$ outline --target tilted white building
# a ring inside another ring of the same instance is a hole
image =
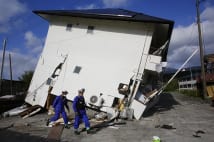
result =
[[[115,98],[125,98],[118,90],[118,86],[121,89],[128,89],[129,107],[134,109],[134,114],[135,118],[139,119],[144,111],[147,101],[147,96],[141,92],[139,97],[139,86],[143,82],[145,82],[144,77],[145,70],[156,72],[160,72],[163,64],[166,60],[169,42],[170,40],[174,22],[172,21],[122,9],[92,9],[90,10],[44,10],[34,11],[34,13],[40,16],[49,22],[49,28],[44,48],[37,65],[25,101],[32,105],[36,105],[45,106],[49,88],[52,87],[51,94],[59,95],[63,89],[69,92],[67,97],[70,101],[77,95],[77,91],[81,88],[85,88],[85,98],[87,103],[93,105],[99,105],[98,100],[101,93],[104,100],[102,110],[108,112],[112,106]],[[157,94],[153,87],[153,93]],[[132,85],[130,82],[132,79]],[[138,97],[135,97],[137,93]]]

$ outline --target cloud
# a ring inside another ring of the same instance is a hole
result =
[[[25,37],[24,38],[26,42],[25,44],[27,49],[30,49],[28,50],[32,53],[39,53],[41,52],[43,47],[43,43],[44,41],[35,35],[30,31],[28,31],[25,33]]]
[[[3,23],[5,21],[9,21],[10,18],[15,16],[21,13],[25,12],[26,8],[24,4],[21,3],[17,0],[0,0],[1,5],[0,6],[0,14],[1,12],[0,22]]]
[[[179,68],[188,58],[198,47],[197,46],[189,45],[185,45],[181,47],[180,47],[175,50],[171,51],[168,57],[168,66],[174,68]],[[200,61],[198,57],[199,55],[199,51],[198,51],[189,62],[187,65],[196,66],[200,63]]]
[[[194,43],[195,44],[197,43],[197,39],[198,35],[197,37],[198,32],[197,31],[197,27],[196,23],[194,23],[186,27],[180,26],[179,25],[176,29],[175,27],[172,34],[172,38],[171,45],[173,47],[179,47],[185,45],[189,45]]]
[[[6,51],[5,54],[5,59],[3,71],[3,78],[6,79],[10,79],[10,69],[9,54],[11,54],[11,62],[13,79],[16,80],[24,73],[24,71],[34,70],[37,62],[37,58],[33,58],[32,56],[11,51]],[[2,54],[2,51],[0,51],[0,54]],[[2,61],[2,55],[0,58]]]
[[[22,4],[24,3],[19,2],[19,0],[0,0],[1,5],[0,6],[0,14],[1,12],[0,21],[0,32],[4,32],[5,33],[9,31],[10,29],[10,24],[12,23],[9,23],[17,20],[11,19],[18,15],[24,13],[27,9],[26,5]]]
[[[209,7],[205,9],[201,14],[201,18],[202,20],[206,20],[213,21],[214,20],[213,16],[214,18],[214,7]]]
[[[181,66],[189,56],[193,53],[196,48],[199,48],[198,41],[198,27],[196,23],[191,23],[193,24],[183,27],[185,26],[179,26],[173,29],[172,37],[168,54],[168,66],[170,67],[177,68]],[[214,11],[214,7],[207,7],[201,14],[201,20],[202,18],[201,27],[202,28],[204,47],[205,45],[204,52],[206,54],[213,54],[214,52],[214,43],[213,39],[214,35],[214,28],[213,30],[214,24],[214,14],[213,16]],[[198,52],[190,61],[187,65],[188,66],[193,66],[200,65],[200,52]]]
[[[103,3],[105,7],[119,7],[127,5],[128,0],[102,0]]]
[[[5,60],[4,65],[3,78],[8,79],[10,79],[10,67],[9,56],[9,52],[11,55],[12,61],[12,65],[13,79],[17,80],[18,78],[19,77],[26,71],[34,70],[36,65],[38,61],[38,57],[41,52],[43,48],[44,39],[43,38],[39,38],[34,34],[30,31],[27,31],[24,36],[26,48],[25,47],[25,52],[19,48],[13,48],[12,50],[8,51],[5,52]],[[0,50],[0,55],[2,55],[2,50]],[[2,56],[0,56],[0,61],[2,61]]]
[[[94,9],[99,8],[94,4],[90,4],[88,5],[82,6],[78,6],[77,9]]]

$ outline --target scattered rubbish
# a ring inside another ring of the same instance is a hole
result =
[[[6,96],[1,96],[0,99],[4,100],[9,99],[13,100],[14,98],[15,100],[15,95],[4,95]]]
[[[162,125],[156,125],[155,128],[159,128],[170,129],[175,129],[177,128],[173,127],[173,124],[167,124],[169,125],[164,124]]]
[[[133,109],[126,107],[121,111],[120,118],[125,119],[132,120],[133,119],[134,111]]]
[[[161,142],[160,138],[157,136],[153,136],[152,142]]]
[[[59,141],[61,137],[64,127],[64,125],[58,125],[56,126],[51,128],[51,129],[47,137],[48,140],[51,141],[53,140],[54,142],[54,140]]]
[[[197,134],[202,133],[200,134],[205,134],[205,132],[201,130],[196,131]]]
[[[110,126],[107,128],[118,129],[120,128],[115,126]]]
[[[197,134],[193,134],[194,137],[202,137]]]
[[[24,111],[23,110],[20,114],[20,116],[24,119],[33,115],[37,113],[41,110],[41,107],[38,105],[34,105],[36,106],[32,106],[28,108]]]
[[[107,119],[107,114],[103,112],[99,113],[95,115],[95,119],[98,121]]]
[[[198,134],[205,134],[205,132],[201,130],[197,130],[194,135],[193,133],[194,138],[195,137],[202,137]]]
[[[22,105],[22,106],[14,108],[10,110],[3,113],[2,116],[5,117],[13,116],[18,115],[22,112],[26,110],[27,109],[27,105]]]

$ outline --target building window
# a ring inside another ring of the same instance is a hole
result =
[[[71,31],[72,27],[72,24],[67,24],[66,31]]]
[[[88,26],[87,33],[92,34],[93,34],[94,28],[94,26]]]
[[[73,73],[79,74],[81,70],[81,67],[79,66],[75,66]]]

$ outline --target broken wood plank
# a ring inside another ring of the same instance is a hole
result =
[[[24,119],[31,116],[35,114],[41,110],[41,108],[37,108],[37,109],[26,115],[22,117]]]
[[[55,126],[51,128],[47,137],[47,138],[49,142],[52,141],[59,141],[61,137],[64,127],[64,125],[55,125]]]
[[[22,118],[26,116],[29,117],[27,116],[32,116],[34,114],[38,112],[41,110],[41,106],[37,105],[33,106],[32,106],[28,108],[26,108],[28,109],[24,111],[19,114]],[[40,110],[39,109],[40,107]]]

